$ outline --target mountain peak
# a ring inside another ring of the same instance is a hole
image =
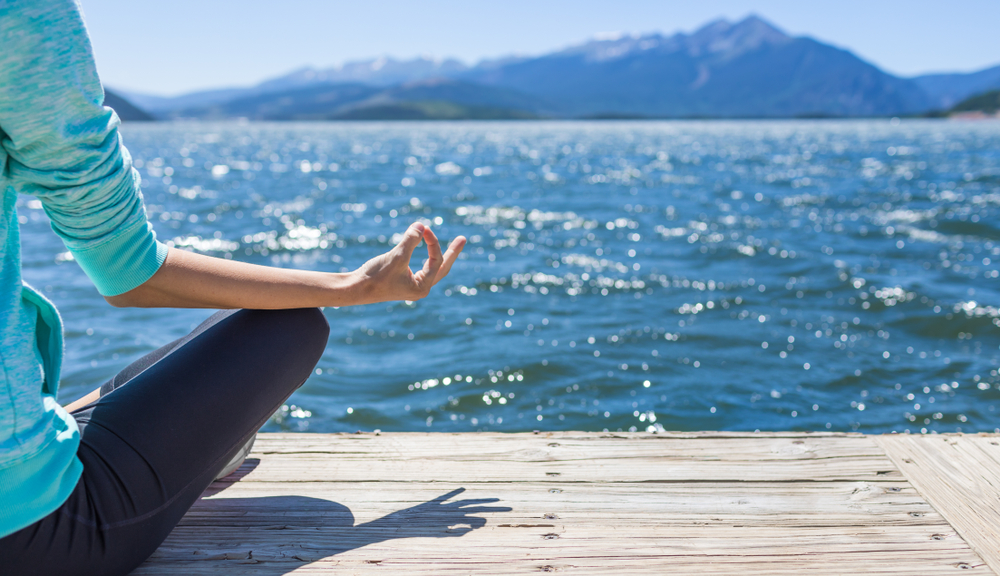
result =
[[[792,38],[782,30],[755,14],[752,14],[732,26],[732,34],[745,37],[753,38],[761,42],[780,43]]]
[[[664,52],[686,51],[691,56],[717,56],[728,59],[768,44],[782,44],[791,40],[790,36],[770,23],[756,15],[751,15],[735,23],[722,19],[711,21],[692,33],[677,33],[669,37],[656,33],[645,34],[613,32],[599,33],[587,42],[568,48],[556,54],[563,56],[582,53],[588,61],[609,61],[652,49]]]
[[[751,15],[734,24],[726,20],[717,20],[709,23],[696,31],[687,38],[687,47],[691,55],[716,54],[728,59],[768,44],[782,44],[791,40],[790,36],[768,22],[755,15]]]
[[[786,33],[771,23],[756,14],[750,14],[740,21],[734,24],[734,28],[740,28],[757,30],[762,31],[767,31],[768,33],[776,35],[780,37],[787,37]]]

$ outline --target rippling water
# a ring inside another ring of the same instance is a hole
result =
[[[724,430],[993,431],[998,425],[1000,346],[1000,124],[933,121],[776,122],[236,124],[127,125],[122,132],[143,179],[148,212],[161,240],[205,254],[279,266],[343,272],[388,249],[412,220],[429,221],[443,238],[466,235],[470,243],[449,277],[424,301],[326,310],[333,334],[316,372],[265,429],[322,431],[387,430]],[[108,308],[51,232],[38,202],[26,197],[19,200],[26,277],[58,303],[67,325],[63,399],[81,395],[112,376],[133,359],[184,334],[209,314],[205,311],[119,310]]]

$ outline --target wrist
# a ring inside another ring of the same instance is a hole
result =
[[[371,299],[370,278],[358,270],[353,271],[344,273],[335,273],[331,274],[330,288],[333,293],[337,295],[338,304],[334,304],[334,306],[344,306],[368,304],[375,301]]]

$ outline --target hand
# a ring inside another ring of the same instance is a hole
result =
[[[438,239],[431,229],[418,222],[409,226],[400,242],[392,250],[368,261],[355,272],[360,289],[360,297],[363,303],[371,303],[400,300],[414,301],[427,296],[431,288],[448,274],[452,265],[465,245],[466,240],[462,235],[453,240],[443,255]],[[428,259],[424,261],[422,268],[415,273],[411,271],[409,264],[413,252],[422,239],[427,243]]]

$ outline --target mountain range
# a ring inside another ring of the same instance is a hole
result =
[[[883,71],[849,51],[806,37],[794,37],[753,15],[736,23],[718,19],[691,33],[605,36],[545,55],[491,60],[468,66],[459,61],[422,58],[405,61],[383,58],[349,63],[328,69],[304,68],[250,87],[202,91],[169,98],[124,92],[125,98],[159,118],[246,118],[262,120],[466,118],[709,117],[848,117],[914,114],[948,107],[972,95],[1000,87],[1000,66],[968,74],[935,74],[903,79]]]

